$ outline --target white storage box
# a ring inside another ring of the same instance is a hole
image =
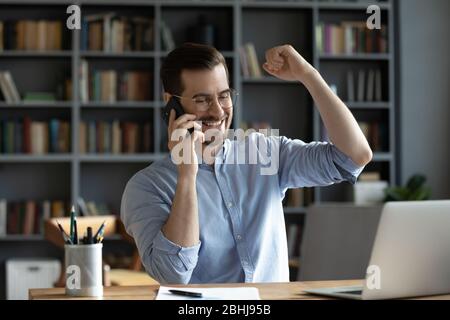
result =
[[[22,259],[6,260],[6,296],[8,300],[28,300],[28,290],[32,288],[52,288],[54,283],[56,282],[59,277],[61,269],[61,263],[57,260],[53,259],[49,260],[37,259],[30,260]]]
[[[382,203],[385,196],[384,191],[388,186],[388,182],[384,181],[358,181],[353,187],[353,197],[355,205],[366,205]]]

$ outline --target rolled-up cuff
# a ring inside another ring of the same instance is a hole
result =
[[[355,184],[359,175],[360,175],[364,168],[364,166],[359,166],[354,163],[352,159],[338,149],[337,147],[333,146],[333,161],[342,177],[345,180],[352,184]]]
[[[197,265],[198,257],[198,253],[201,246],[201,241],[196,245],[189,247],[183,247],[179,245],[174,243],[165,237],[163,233],[159,231],[153,242],[153,249],[169,255],[172,261],[175,265],[180,266],[180,262],[184,266],[185,270],[191,270]]]

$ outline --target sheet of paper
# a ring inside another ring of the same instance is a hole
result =
[[[245,287],[223,288],[205,288],[183,287],[172,287],[160,286],[156,299],[157,300],[260,300],[260,297],[258,289],[254,287]],[[178,295],[173,294],[168,291],[172,289],[175,290],[181,290],[185,291],[198,292],[202,293],[202,297],[200,298]]]

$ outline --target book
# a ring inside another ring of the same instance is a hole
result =
[[[0,52],[4,50],[4,25],[3,21],[0,21]]]
[[[304,190],[300,188],[301,189],[288,189],[288,197],[287,206],[292,207],[302,207],[304,204],[304,199],[303,194]]]
[[[7,232],[7,203],[5,199],[0,199],[0,237],[6,236]]]
[[[161,21],[161,32],[162,46],[163,50],[170,51],[171,51],[176,48],[175,47],[175,43],[171,29],[170,29],[165,21]]]
[[[380,173],[378,172],[365,172],[361,173],[358,179],[358,181],[380,181],[381,179]]]
[[[366,99],[368,102],[374,101],[375,80],[375,71],[371,69],[370,71],[369,69],[367,80]]]
[[[87,127],[85,122],[81,121],[79,124],[79,134],[78,132],[79,138],[79,150],[80,154],[86,154],[87,152]]]
[[[355,100],[355,87],[354,74],[351,70],[347,72],[347,100],[350,102],[354,102]]]
[[[11,92],[10,93],[10,89],[4,76],[4,72],[0,72],[0,90],[2,94],[4,100],[8,103],[13,103],[14,101],[14,99]]]
[[[295,257],[296,242],[297,238],[297,234],[299,230],[299,226],[297,224],[293,223],[288,226],[287,239],[288,237],[288,255],[291,259],[291,257]]]
[[[250,76],[256,78],[260,78],[262,77],[262,73],[257,56],[255,47],[253,43],[248,43],[244,45],[246,52],[250,70]]]
[[[365,97],[365,76],[365,71],[361,69],[358,73],[358,88],[357,97],[357,101],[362,102],[364,101]]]
[[[51,92],[25,92],[24,97],[24,102],[28,102],[43,101],[47,102],[50,101],[55,101],[56,99],[55,93]]]
[[[10,71],[2,71],[4,72],[0,72],[0,87],[3,96],[7,103],[15,103],[20,102],[21,99],[14,81]]]
[[[375,101],[379,102],[382,101],[382,81],[381,70],[377,69],[375,72]]]

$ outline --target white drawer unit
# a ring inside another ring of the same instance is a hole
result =
[[[8,300],[28,300],[28,290],[32,288],[51,288],[60,276],[61,265],[60,261],[53,259],[13,259],[6,262],[6,296]]]

